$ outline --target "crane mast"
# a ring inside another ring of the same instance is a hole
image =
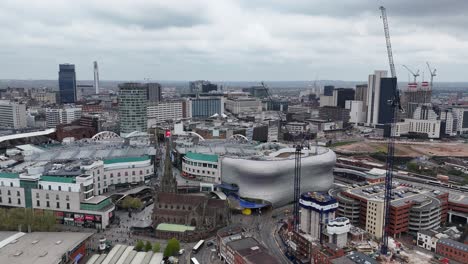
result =
[[[397,82],[395,79],[396,85],[393,98],[388,102],[392,109],[392,117],[390,125],[390,133],[388,141],[387,150],[386,168],[385,187],[384,210],[383,234],[381,244],[381,252],[383,255],[387,255],[388,251],[389,223],[390,219],[390,210],[393,172],[395,144],[394,134],[397,111],[401,109],[399,91],[397,86]],[[384,30],[385,36],[390,69],[391,73],[391,77],[396,79],[396,74],[393,57],[386,11],[385,7],[381,6],[380,8],[381,12],[381,17],[383,21]]]

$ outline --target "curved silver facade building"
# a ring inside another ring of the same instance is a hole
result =
[[[239,195],[244,198],[260,199],[269,202],[275,207],[281,206],[289,203],[293,201],[294,168],[295,164],[293,148],[283,148],[266,156],[257,158],[253,157],[246,158],[238,157],[223,157],[221,169],[222,181],[225,183],[236,184],[239,188]],[[331,188],[333,181],[333,169],[335,164],[336,156],[334,152],[327,148],[318,147],[316,155],[315,146],[310,150],[303,150],[302,160],[301,181],[301,192],[310,191],[327,191]]]

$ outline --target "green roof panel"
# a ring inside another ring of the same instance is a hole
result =
[[[189,152],[186,154],[187,158],[195,160],[211,162],[218,162],[218,155],[206,154],[204,154],[198,153]]]
[[[69,177],[55,176],[51,176],[43,175],[45,176],[41,176],[41,181],[55,182],[64,183],[76,183],[75,177]]]
[[[104,164],[110,164],[121,163],[132,162],[136,162],[145,161],[150,159],[149,156],[145,155],[146,156],[134,157],[123,157],[110,159],[106,159],[104,160]]]
[[[0,172],[0,178],[7,178],[14,179],[19,178],[19,174],[17,173],[4,172]]]

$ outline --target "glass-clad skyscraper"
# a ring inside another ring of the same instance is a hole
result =
[[[76,92],[76,81],[75,64],[59,64],[59,85],[60,103],[64,104],[71,103],[75,103],[77,99]]]
[[[134,131],[145,132],[147,131],[147,85],[139,83],[124,83],[119,85],[120,92],[119,93],[119,108],[120,130],[120,135],[125,136]]]

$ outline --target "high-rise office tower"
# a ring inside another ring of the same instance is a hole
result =
[[[368,89],[367,94],[367,101],[368,105],[367,112],[367,124],[371,126],[389,124],[392,120],[393,114],[393,110],[390,104],[389,105],[389,100],[393,100],[394,93],[396,88],[397,80],[396,78],[387,78],[387,71],[375,71],[374,74],[369,75]]]
[[[98,93],[99,95],[99,74],[97,61],[94,61],[94,87],[97,95]]]
[[[345,105],[346,101],[350,101],[354,100],[355,96],[355,92],[354,89],[350,88],[338,88],[333,90],[333,99],[334,101],[333,106],[339,107],[341,108],[345,108]]]
[[[77,101],[76,88],[76,81],[75,64],[59,64],[59,87],[60,99],[60,103],[65,104],[70,103],[74,103]]]
[[[221,115],[224,113],[224,97],[198,97],[196,98],[191,98],[188,102],[191,109],[192,117],[196,119],[199,118],[204,119],[202,118],[207,118],[216,114]]]
[[[326,96],[333,96],[333,91],[335,88],[334,86],[330,85],[326,85],[325,87],[324,85],[323,95]]]
[[[17,129],[26,128],[27,124],[26,105],[20,103],[14,102],[7,100],[0,100],[0,126],[3,128],[10,128]]]
[[[147,98],[148,102],[160,102],[162,98],[161,91],[161,85],[158,83],[147,83]]]
[[[120,133],[122,137],[134,131],[147,132],[147,85],[139,83],[124,83],[119,85],[120,90],[119,95],[119,107],[120,129]]]
[[[300,215],[300,227],[301,231],[311,236],[312,240],[321,240],[322,234],[325,230],[326,226],[331,220],[335,219],[335,213],[338,207],[338,203],[336,199],[330,196],[326,193],[318,192],[307,192],[302,194],[300,199],[299,204],[301,208]]]

